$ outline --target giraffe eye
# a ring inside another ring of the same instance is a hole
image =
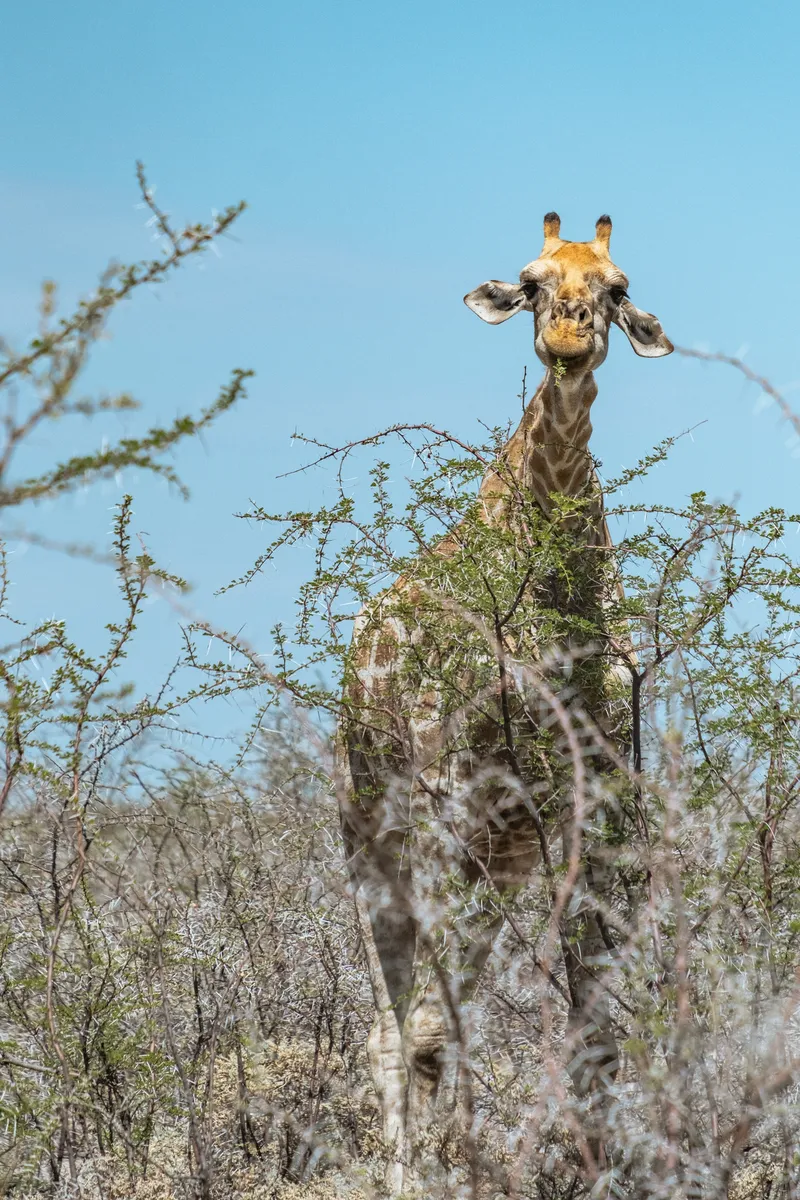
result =
[[[616,305],[620,304],[624,298],[628,298],[628,294],[625,288],[619,285],[610,288],[609,293],[612,300]]]
[[[521,289],[528,301],[532,301],[538,291],[539,285],[534,281],[530,281],[521,284]]]

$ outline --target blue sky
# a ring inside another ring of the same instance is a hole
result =
[[[87,293],[108,258],[137,259],[154,251],[136,195],[133,161],[143,158],[159,200],[178,220],[210,216],[211,209],[244,198],[250,206],[222,253],[120,311],[85,380],[85,391],[130,390],[146,404],[143,416],[58,429],[36,453],[64,453],[209,402],[235,365],[256,369],[248,399],[200,445],[182,448],[176,463],[194,493],[188,507],[159,482],[129,477],[66,503],[27,514],[28,525],[57,536],[103,538],[114,502],[124,490],[135,492],[137,520],[163,563],[195,582],[194,607],[215,622],[239,629],[260,649],[274,620],[291,616],[298,564],[270,573],[244,592],[213,600],[213,589],[244,570],[263,545],[262,531],[232,517],[253,499],[270,509],[316,505],[329,494],[324,474],[276,479],[301,453],[289,443],[295,428],[332,441],[358,436],[395,420],[430,420],[469,438],[514,414],[523,366],[537,377],[529,318],[491,329],[464,308],[461,295],[488,277],[512,279],[541,248],[541,214],[555,207],[566,238],[586,239],[602,211],[613,217],[612,255],[630,277],[633,302],[657,314],[676,343],[742,354],[800,405],[800,352],[797,339],[798,47],[800,11],[794,4],[684,3],[658,5],[417,0],[398,5],[298,0],[289,5],[244,3],[145,6],[130,0],[29,1],[5,10],[2,100],[0,331],[19,339],[33,332],[38,287],[45,276],[59,280],[66,299]],[[594,447],[610,475],[641,456],[659,439],[705,421],[650,480],[653,498],[669,502],[699,488],[752,509],[773,503],[796,508],[799,458],[789,431],[733,371],[679,360],[642,361],[613,330],[611,352],[598,377]],[[107,619],[112,586],[100,569],[21,547],[14,561],[17,609],[30,617],[59,612],[90,642]],[[155,678],[174,639],[175,615],[158,602],[130,670],[146,685]]]

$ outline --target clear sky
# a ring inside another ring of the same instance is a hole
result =
[[[263,546],[263,530],[232,518],[253,499],[270,509],[317,505],[327,494],[324,474],[276,479],[301,453],[289,443],[295,428],[330,440],[357,436],[396,420],[429,420],[477,440],[480,419],[496,424],[515,413],[523,365],[538,374],[528,316],[489,328],[463,307],[462,294],[489,277],[511,279],[541,248],[541,214],[558,209],[565,237],[584,241],[603,211],[613,217],[612,255],[630,277],[633,302],[659,316],[668,335],[679,344],[741,353],[800,405],[798,321],[798,6],[787,2],[669,4],[446,0],[396,4],[313,0],[145,5],[127,0],[26,0],[3,11],[0,331],[19,338],[33,332],[39,282],[53,276],[69,298],[88,292],[108,258],[138,259],[154,250],[135,194],[134,160],[144,159],[159,202],[183,221],[244,197],[250,206],[222,253],[120,311],[85,380],[86,390],[130,390],[145,402],[145,416],[57,430],[62,453],[207,403],[235,365],[257,370],[248,399],[200,445],[181,449],[176,462],[194,495],[187,507],[160,482],[131,477],[29,518],[29,524],[57,536],[104,536],[109,508],[125,489],[135,493],[137,520],[165,565],[195,582],[194,608],[265,647],[270,624],[291,617],[296,571],[271,572],[244,593],[212,600],[213,588],[240,574]],[[668,502],[699,488],[752,509],[771,503],[797,508],[799,456],[775,409],[759,406],[757,391],[728,369],[671,359],[639,360],[615,329],[610,354],[598,377],[594,446],[609,475],[643,455],[659,439],[705,421],[651,480],[654,497]],[[19,551],[15,604],[29,616],[65,614],[88,641],[109,617],[104,571],[35,550]],[[173,642],[174,615],[159,604],[131,670],[148,683]]]

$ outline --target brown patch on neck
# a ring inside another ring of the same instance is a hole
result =
[[[529,404],[517,429],[506,444],[501,457],[513,477],[523,489],[533,493],[545,514],[551,511],[550,495],[555,492],[579,498],[591,485],[595,469],[588,445],[592,432],[590,410],[597,393],[597,386],[591,371],[566,377],[558,388],[549,370]],[[484,503],[485,517],[490,522],[501,520],[514,490],[514,483],[491,469],[484,477],[478,494]]]
[[[591,371],[571,379],[567,375],[558,385],[549,371],[532,400],[518,429],[508,444],[508,461],[521,483],[534,493],[545,511],[550,510],[549,494],[556,492],[571,496],[578,496],[584,493],[593,476],[593,462],[589,449],[592,428],[590,416],[591,406],[597,394],[597,386]]]

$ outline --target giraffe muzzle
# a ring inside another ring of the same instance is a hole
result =
[[[580,323],[576,320],[564,319],[559,321],[551,321],[543,333],[543,341],[548,351],[560,357],[571,358],[585,355],[591,352],[594,348],[593,326],[590,320],[589,324]]]

